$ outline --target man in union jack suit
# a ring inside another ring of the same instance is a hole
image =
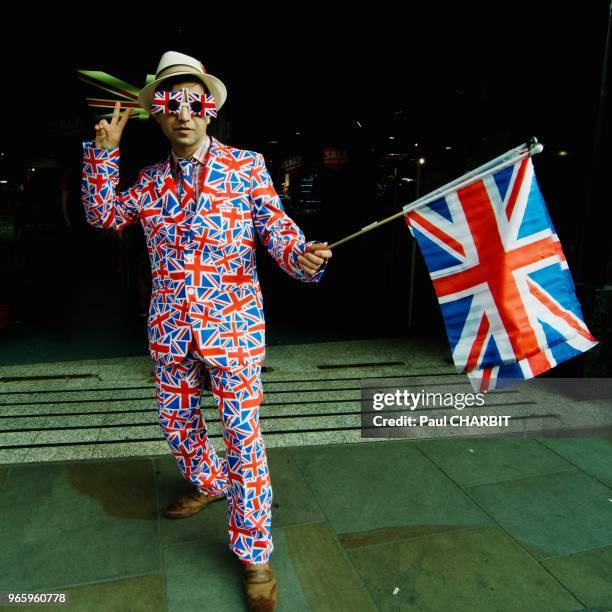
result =
[[[274,548],[270,532],[272,491],[264,442],[259,423],[259,408],[262,398],[261,366],[265,355],[265,322],[255,262],[255,241],[257,235],[277,263],[288,275],[305,282],[318,282],[332,253],[325,243],[306,242],[303,233],[283,209],[261,154],[228,146],[207,135],[207,127],[227,98],[226,87],[194,58],[175,52],[163,54],[154,81],[140,91],[138,103],[155,118],[173,148],[167,160],[141,170],[137,183],[125,191],[118,192],[119,144],[130,110],[120,114],[120,103],[116,104],[111,121],[101,120],[95,127],[95,142],[84,142],[82,195],[87,221],[94,227],[120,229],[138,221],[144,229],[152,272],[152,292],[148,326],[150,353],[156,364],[156,394],[160,426],[183,475],[195,488],[166,509],[166,517],[181,518],[193,515],[212,501],[227,497],[229,523],[229,547],[244,564],[244,584],[250,609],[275,609],[277,580],[267,562]],[[209,371],[213,395],[221,416],[226,457],[221,459],[213,449],[199,408],[203,376]]]

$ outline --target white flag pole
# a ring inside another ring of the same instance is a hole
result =
[[[404,206],[402,211],[404,214],[413,210],[430,202],[443,197],[449,193],[460,189],[479,180],[484,177],[507,167],[526,157],[539,153],[543,150],[543,145],[538,144],[532,149],[524,150],[510,159],[500,160],[496,165],[492,166],[485,170],[479,168],[456,180],[436,190],[414,202]]]
[[[331,244],[327,248],[331,249],[367,232],[404,215],[418,207],[422,206],[444,196],[449,193],[475,182],[483,177],[513,164],[519,160],[542,152],[544,146],[534,137],[528,142],[507,152],[433,191],[404,206],[401,211],[380,221],[375,221],[356,232],[342,239]]]

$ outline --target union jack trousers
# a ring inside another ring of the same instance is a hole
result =
[[[229,548],[242,560],[251,563],[266,563],[274,549],[271,533],[271,507],[273,496],[265,446],[259,422],[259,407],[263,395],[260,363],[221,368],[208,364],[214,400],[221,418],[226,457],[219,457],[211,443],[206,422],[201,413],[200,406],[202,382],[206,361],[198,351],[196,343],[192,343],[189,352],[180,364],[167,365],[160,361],[156,365],[156,378],[158,417],[165,437],[184,477],[202,492],[208,495],[226,494],[229,524]]]
[[[156,364],[156,391],[160,426],[185,479],[206,494],[228,493],[229,547],[243,562],[266,563],[273,549],[270,533],[272,490],[264,443],[259,424],[259,408],[262,398],[261,365],[265,356],[265,327],[262,297],[255,262],[255,239],[257,235],[277,264],[289,275],[302,282],[319,282],[326,264],[313,277],[302,272],[297,259],[313,242],[306,242],[302,231],[284,211],[261,154],[224,145],[211,136],[208,155],[203,144],[189,160],[178,160],[171,154],[167,160],[141,170],[137,184],[119,193],[119,149],[97,149],[90,140],[84,143],[82,194],[87,222],[94,227],[120,229],[139,221],[144,232],[152,270],[152,292],[148,324],[149,351]],[[204,367],[210,373],[213,396],[221,417],[226,458],[220,458],[212,447],[199,406]]]

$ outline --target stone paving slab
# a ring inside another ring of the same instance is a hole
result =
[[[467,440],[363,441],[359,443],[306,445],[269,448],[269,460],[274,490],[272,533],[276,548],[271,562],[280,583],[280,610],[443,610],[472,611],[575,610],[611,604],[612,546],[600,544],[608,539],[611,490],[589,474],[586,462],[578,469],[552,449],[534,440],[470,440],[478,452],[461,459]],[[67,590],[76,610],[243,610],[239,565],[227,547],[227,506],[223,499],[187,521],[172,521],[162,518],[163,508],[188,489],[172,456],[47,461],[0,466],[0,589]],[[525,449],[525,460],[512,467]],[[473,477],[460,477],[464,471],[473,471]],[[535,469],[527,459],[540,463]]]

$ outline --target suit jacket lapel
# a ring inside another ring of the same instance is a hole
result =
[[[207,200],[207,203],[213,204],[219,192],[223,190],[226,176],[223,170],[223,166],[219,163],[219,159],[223,157],[225,153],[225,147],[215,138],[211,136],[211,143],[207,163],[207,168],[205,174],[205,179],[202,191]]]
[[[157,178],[157,188],[159,196],[162,202],[162,212],[165,217],[170,217],[176,222],[180,222],[184,217],[184,212],[181,207],[172,174],[170,155],[165,161]]]

